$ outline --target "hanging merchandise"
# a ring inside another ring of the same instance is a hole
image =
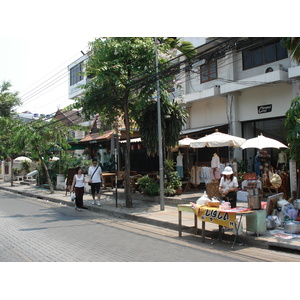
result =
[[[211,167],[210,174],[211,180],[219,180],[220,178],[220,160],[219,156],[215,153],[214,154],[211,161]]]
[[[271,183],[274,188],[279,188],[281,186],[282,182],[282,181],[281,177],[277,174],[273,174],[270,180]]]
[[[196,186],[198,186],[200,183],[200,167],[198,166],[193,166],[191,169],[191,183]]]

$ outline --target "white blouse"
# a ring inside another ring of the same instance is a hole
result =
[[[76,180],[75,187],[84,187],[84,181],[83,183],[84,179],[84,175],[82,173],[80,178],[76,173],[75,175]]]
[[[237,188],[238,186],[237,176],[236,178],[234,175],[233,180],[224,179],[224,176],[222,176],[220,182],[219,186],[220,186],[221,189],[225,192],[225,191],[230,189]]]

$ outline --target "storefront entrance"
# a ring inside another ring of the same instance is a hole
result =
[[[287,145],[286,138],[286,130],[284,125],[285,117],[279,117],[281,118],[276,118],[260,120],[245,122],[242,123],[243,137],[247,139],[256,137],[261,134],[267,137],[272,138],[281,142]],[[255,156],[257,155],[258,149],[244,149],[243,152],[244,160],[246,163],[246,172],[255,172]],[[272,166],[274,170],[278,168],[278,156],[281,151],[280,149],[271,148],[267,149],[264,149],[268,158],[269,164]],[[288,164],[284,167],[288,168]]]

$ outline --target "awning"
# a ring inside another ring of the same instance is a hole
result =
[[[132,138],[134,139],[130,139],[130,143],[140,143],[141,142],[141,138]],[[121,143],[126,143],[126,140],[120,140],[122,141],[118,141]]]
[[[76,143],[72,144],[70,143],[71,148],[67,149],[68,150],[83,150],[87,147],[86,146],[85,144],[80,144]]]
[[[211,125],[211,126],[195,128],[183,130],[181,131],[181,135],[186,135],[192,133],[199,132],[210,129],[216,128],[220,128],[220,127],[228,125],[228,123],[223,123],[225,124]]]

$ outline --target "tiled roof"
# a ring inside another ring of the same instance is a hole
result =
[[[96,141],[105,140],[109,140],[111,136],[114,132],[113,130],[109,130],[111,131],[106,131],[101,135],[98,134],[100,133],[92,133],[87,135],[82,139],[78,142],[83,142]]]
[[[62,122],[66,124],[74,125],[75,124],[79,124],[83,122],[83,120],[80,115],[79,111],[75,110],[72,110],[64,112],[60,110],[58,110],[55,115],[54,118],[61,121]]]

